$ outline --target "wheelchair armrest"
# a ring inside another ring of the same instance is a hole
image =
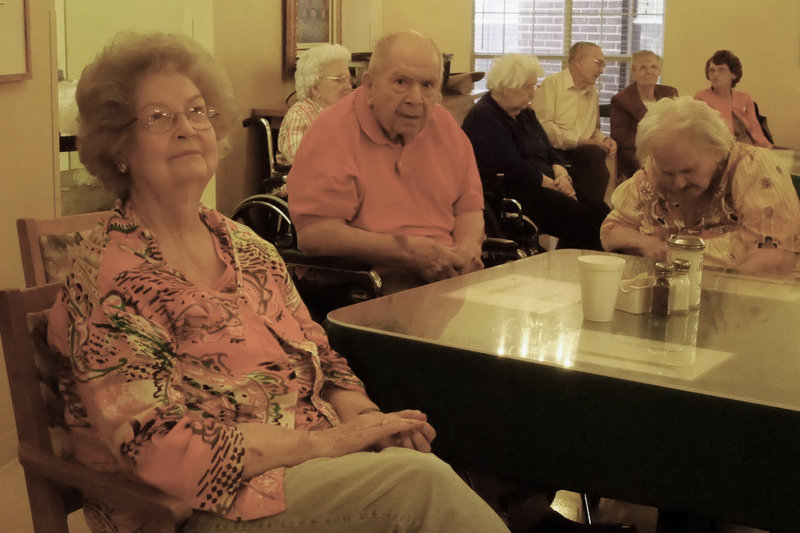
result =
[[[273,169],[276,174],[279,174],[283,176],[285,182],[285,180],[286,176],[292,168],[291,165],[287,165],[275,162],[274,169]]]
[[[516,241],[500,238],[490,237],[485,239],[482,248],[483,251],[489,253],[501,253],[516,254],[519,247]]]
[[[330,256],[309,256],[298,249],[294,248],[289,248],[280,251],[281,255],[285,262],[292,265],[332,269],[348,271],[372,271],[372,266],[365,262],[342,257]]]
[[[513,198],[502,198],[502,214],[506,215],[510,213],[516,214],[520,214],[522,211],[522,207],[521,203],[517,200]]]
[[[287,248],[280,252],[296,286],[311,314],[312,318],[321,323],[325,320],[328,312],[339,307],[383,296],[383,282],[379,274],[366,262],[331,256],[308,256],[296,248]]]

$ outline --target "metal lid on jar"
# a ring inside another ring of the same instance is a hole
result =
[[[692,250],[703,250],[706,245],[702,237],[695,235],[671,235],[667,241],[668,246],[678,248]]]

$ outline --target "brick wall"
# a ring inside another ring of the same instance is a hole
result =
[[[565,0],[477,0],[475,6],[475,55],[499,55],[509,52],[538,54],[547,75],[563,69],[570,44],[580,41],[590,41],[600,45],[606,55],[618,58],[608,60],[606,70],[597,83],[601,102],[608,102],[611,96],[629,84],[627,56],[640,49],[650,49],[660,54],[663,47],[663,18],[664,0],[572,0],[571,34],[565,35],[571,19],[565,15]],[[474,70],[485,70],[490,67],[491,57],[475,57]]]

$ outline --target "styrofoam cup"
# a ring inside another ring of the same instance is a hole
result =
[[[578,258],[580,277],[584,319],[599,322],[607,322],[612,319],[615,307],[621,279],[625,264],[625,258],[609,255],[585,255]]]

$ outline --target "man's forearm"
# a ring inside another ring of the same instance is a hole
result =
[[[322,219],[304,225],[302,229],[298,229],[298,247],[305,253],[311,256],[337,256],[366,261],[372,264],[379,264],[402,261],[406,259],[407,252],[395,236],[363,230],[349,226],[343,221],[331,219]]]
[[[479,251],[485,239],[483,211],[474,211],[457,215],[453,233],[454,244],[458,247],[477,247]]]

